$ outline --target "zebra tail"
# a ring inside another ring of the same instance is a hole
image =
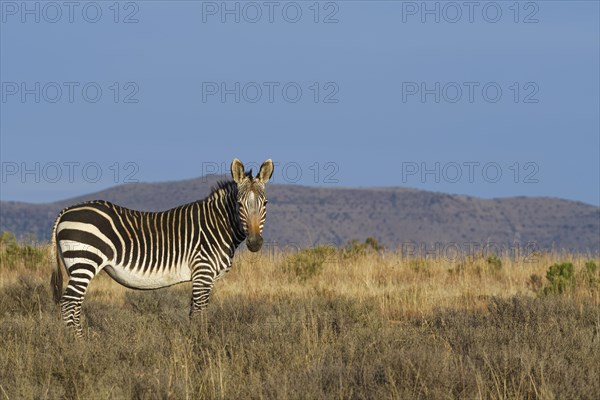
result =
[[[59,253],[58,245],[56,239],[56,231],[58,223],[60,219],[60,215],[58,216],[54,224],[51,241],[51,246],[52,256],[56,261],[56,269],[52,272],[51,281],[51,285],[53,292],[53,298],[55,303],[58,305],[62,296],[63,286],[63,277],[61,269],[64,269],[64,265],[62,257]]]

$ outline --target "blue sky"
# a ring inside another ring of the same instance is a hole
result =
[[[343,1],[252,2],[152,1],[119,2],[109,1],[62,3],[1,1],[0,119],[1,200],[44,202],[68,198],[130,181],[160,181],[186,179],[217,171],[225,174],[233,157],[255,165],[270,157],[277,163],[273,182],[334,187],[402,186],[488,198],[514,196],[552,196],[600,205],[599,2],[585,1],[494,2],[474,2],[471,9],[462,2]]]

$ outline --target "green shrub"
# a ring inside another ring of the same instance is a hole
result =
[[[0,236],[0,269],[13,269],[21,263],[25,265],[25,267],[33,269],[43,262],[46,254],[43,249],[36,245],[31,241],[28,243],[19,243],[14,234],[8,231],[4,231]]]
[[[489,269],[493,272],[498,272],[501,270],[502,266],[502,262],[500,258],[495,254],[492,254],[486,258],[487,264]]]
[[[574,274],[574,270],[573,263],[568,262],[551,265],[546,274],[546,277],[548,281],[548,285],[544,287],[543,292],[545,295],[552,294],[561,294],[565,293],[573,288],[575,283]]]
[[[381,244],[373,237],[369,237],[362,243],[357,240],[352,240],[348,241],[342,251],[344,258],[353,258],[366,255],[372,252],[378,252],[382,251],[386,248]]]
[[[295,254],[288,256],[285,262],[284,268],[287,273],[297,278],[303,282],[321,273],[325,262],[334,261],[337,257],[337,249],[332,246],[316,246],[318,247],[304,249]]]
[[[584,283],[588,285],[589,288],[593,289],[600,288],[600,269],[596,263],[592,259],[591,261],[586,262],[582,271],[583,279]]]

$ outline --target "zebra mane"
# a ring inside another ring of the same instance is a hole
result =
[[[230,180],[231,181],[218,181],[215,186],[211,187],[211,192],[207,198],[207,199],[211,199],[226,196],[232,193],[237,192],[237,185],[234,181]]]
[[[232,193],[237,193],[237,182],[230,180],[220,180],[211,188],[211,192],[206,199],[211,199],[228,195]],[[252,179],[252,169],[249,170],[244,173],[248,178]]]

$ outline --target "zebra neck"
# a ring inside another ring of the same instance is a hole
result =
[[[207,199],[210,209],[219,214],[226,217],[223,220],[226,230],[231,233],[231,237],[233,249],[237,248],[246,238],[243,226],[239,216],[239,207],[237,201],[238,190],[236,182],[226,182],[220,183]]]

